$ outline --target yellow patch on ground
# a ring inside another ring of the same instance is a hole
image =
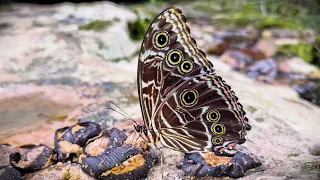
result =
[[[230,161],[232,158],[233,157],[228,157],[218,156],[216,155],[212,152],[209,152],[205,153],[200,153],[200,154],[204,159],[207,164],[211,166],[221,165],[222,164],[226,164],[226,165],[230,163]]]
[[[102,176],[108,176],[110,174],[115,174],[115,175],[127,173],[136,169],[140,167],[145,164],[145,160],[142,154],[138,154],[128,159],[121,164],[103,173],[102,172]]]

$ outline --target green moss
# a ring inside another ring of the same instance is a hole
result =
[[[253,14],[249,16],[247,15],[249,14],[244,14],[238,13],[234,15],[220,19],[220,22],[224,22],[226,24],[234,24],[237,26],[243,26],[252,25],[258,28],[267,28],[278,27],[292,29],[301,29],[303,28],[301,23],[299,20],[293,21],[293,20],[277,16],[269,15],[271,16],[264,16],[260,14],[257,14],[252,12]]]
[[[258,28],[268,28],[277,27],[291,29],[299,29],[297,30],[303,29],[303,28],[300,22],[296,21],[292,21],[290,20],[277,17],[267,16],[269,17],[255,17],[251,18],[243,17],[234,17],[230,16],[232,17],[228,17],[220,18],[215,20],[218,24],[227,25],[234,25],[238,27],[243,27],[248,25],[252,25]]]
[[[320,29],[320,18],[316,18],[317,16],[319,17],[320,8],[312,8],[316,10],[311,11],[307,4],[309,3],[303,3],[288,1],[282,1],[266,0],[262,1],[252,0],[240,1],[232,0],[226,1],[220,0],[213,1],[215,2],[209,1],[205,3],[194,3],[193,8],[198,11],[203,12],[216,19],[212,22],[218,26],[232,26],[241,27],[251,25],[260,28],[267,28],[278,27],[283,28],[303,30],[307,27],[316,27],[317,24]],[[317,4],[313,3],[313,7],[317,7]]]
[[[151,20],[149,19],[143,18],[145,19],[138,18],[137,21],[128,23],[129,33],[132,40],[140,40],[144,37],[147,30],[151,22]]]
[[[101,31],[105,29],[112,24],[112,21],[98,20],[94,20],[94,21],[87,23],[89,24],[80,25],[78,28],[78,29],[83,30],[90,30]]]
[[[259,28],[268,28],[277,27],[293,29],[300,29],[301,25],[302,26],[300,22],[298,21],[294,21],[286,19],[281,18],[279,17],[270,16],[262,18],[260,20],[256,21],[255,26]]]
[[[128,60],[128,58],[122,57],[123,58],[118,57],[120,58],[115,58],[111,59],[111,62],[116,63],[120,62],[122,60]]]
[[[315,65],[320,68],[320,36],[318,36],[314,44],[313,43],[313,48],[311,52],[312,54],[312,58],[311,63]]]
[[[278,53],[281,54],[291,55],[295,55],[305,60],[310,63],[312,62],[312,52],[313,46],[314,45],[310,44],[303,43],[302,42],[298,44],[287,44],[279,45],[277,49]]]
[[[277,49],[278,54],[293,55],[297,56],[314,65],[320,68],[320,35],[313,44],[302,43],[302,42],[298,44],[289,44],[279,45]]]
[[[293,154],[289,154],[286,156],[291,157],[296,157],[300,155],[297,153],[291,153]]]

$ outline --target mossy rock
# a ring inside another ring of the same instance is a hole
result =
[[[293,55],[297,56],[314,65],[320,68],[320,35],[313,44],[309,44],[302,42],[301,42],[297,44],[287,44],[279,45],[277,50],[278,54]]]
[[[280,54],[291,55],[295,55],[311,63],[312,57],[312,48],[313,48],[312,44],[308,44],[301,42],[302,43],[294,44],[283,44],[278,46],[278,53]]]
[[[78,29],[81,30],[87,30],[102,31],[106,29],[106,28],[112,24],[112,21],[100,20],[96,20],[92,21],[86,24],[80,25],[79,25]]]
[[[193,9],[204,12],[212,17],[216,17],[213,23],[219,26],[223,26],[240,27],[251,25],[260,28],[268,28],[275,27],[292,29],[299,30],[303,30],[308,27],[314,29],[316,31],[320,31],[320,19],[318,18],[320,10],[320,4],[315,1],[308,3],[304,3],[296,1],[277,1],[269,0],[258,2],[254,0],[249,0],[245,2],[239,3],[239,1],[233,0],[228,1],[222,0],[217,0],[213,2],[212,1],[196,2],[193,3]]]
[[[320,68],[320,36],[318,36],[314,44],[313,45],[312,52],[311,50],[312,56],[311,63],[315,65],[319,68]]]
[[[274,16],[267,16],[269,17],[264,17],[259,20],[255,23],[255,26],[259,28],[267,28],[278,27],[283,28],[296,29],[300,29],[302,28],[302,24],[298,21],[294,21]]]
[[[143,39],[148,28],[151,22],[151,20],[146,18],[139,18],[134,22],[130,22],[128,23],[129,33],[132,40],[139,40]]]

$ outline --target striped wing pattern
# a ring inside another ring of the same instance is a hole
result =
[[[200,151],[218,151],[222,148],[228,147],[231,144],[244,143],[246,131],[250,129],[245,113],[235,94],[222,78],[216,75],[211,62],[207,60],[205,54],[198,47],[195,40],[191,37],[190,30],[186,23],[186,18],[178,8],[169,8],[158,15],[149,28],[143,41],[139,55],[138,70],[138,85],[140,104],[146,129],[150,140],[153,144],[159,142],[166,147],[185,152]]]

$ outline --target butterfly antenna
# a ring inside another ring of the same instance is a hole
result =
[[[114,111],[126,118],[127,120],[131,120],[136,124],[138,125],[138,123],[129,116],[130,117],[126,116],[127,115],[123,113],[116,110],[112,108],[108,107],[107,109]]]
[[[131,118],[132,120],[133,118],[129,116],[131,115],[128,114],[116,104],[112,101],[108,101],[111,103],[121,110],[123,113],[127,115],[127,117]]]
[[[108,108],[110,107],[106,108],[114,111],[125,117],[127,120],[132,120],[135,124],[139,125],[138,124],[134,119],[133,121],[133,118],[122,109],[116,104],[112,101],[109,100],[110,103],[114,105],[123,112],[120,112],[112,108]],[[101,84],[103,83],[102,79],[101,79],[98,77],[95,78],[98,79]]]
[[[116,109],[108,108],[109,109],[114,110],[114,111],[122,115],[128,119],[128,120],[132,120],[134,123],[138,125],[138,123],[127,113],[125,111],[112,101],[109,100],[110,103],[114,105],[119,109],[122,111],[120,112],[115,110]]]

